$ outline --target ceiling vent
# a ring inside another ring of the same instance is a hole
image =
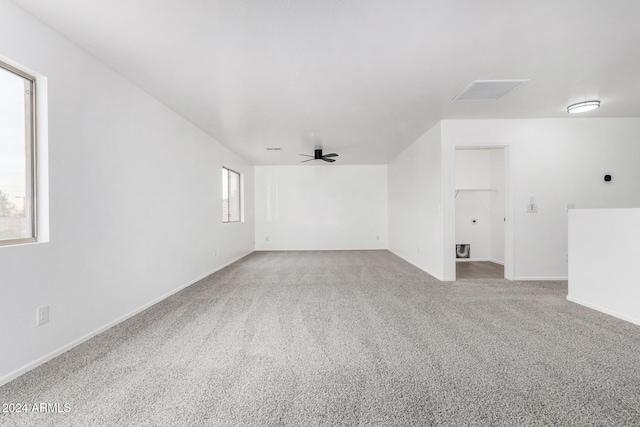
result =
[[[452,100],[454,101],[490,101],[498,99],[525,83],[529,81],[529,79],[516,79],[514,80],[477,80],[473,82],[465,89]]]

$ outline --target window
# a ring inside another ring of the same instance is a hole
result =
[[[237,222],[241,222],[241,182],[239,173],[224,167],[222,169],[222,190],[223,196],[222,200],[223,208],[223,223]]]
[[[36,240],[35,171],[35,78],[11,66],[0,62],[0,245],[30,242]]]

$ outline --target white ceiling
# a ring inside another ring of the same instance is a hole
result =
[[[326,152],[339,152],[338,164],[365,164],[386,163],[441,119],[565,117],[568,103],[600,98],[603,107],[579,117],[611,117],[640,116],[640,2],[633,0],[546,0],[528,1],[498,0],[196,0],[12,0],[19,5],[243,157],[256,164],[299,164],[298,152],[311,154],[315,145],[321,144]],[[530,79],[528,83],[494,102],[451,102],[452,98],[475,80]],[[266,147],[283,147],[283,152],[267,152]]]

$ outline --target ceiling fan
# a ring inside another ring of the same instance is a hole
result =
[[[311,159],[305,160],[300,163],[302,163],[315,160],[322,160],[328,162],[335,162],[335,159],[332,159],[332,157],[338,157],[338,154],[334,153],[327,154],[323,155],[322,150],[323,149],[315,149],[314,154],[314,156],[304,154],[300,154],[301,156],[312,157]]]

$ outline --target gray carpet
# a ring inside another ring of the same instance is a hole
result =
[[[443,284],[386,251],[356,251],[348,252],[257,252],[0,388],[0,402],[68,402],[71,412],[54,414],[0,414],[2,425],[306,425],[640,425],[640,327],[565,301],[567,282],[507,282],[502,280],[466,281]]]

